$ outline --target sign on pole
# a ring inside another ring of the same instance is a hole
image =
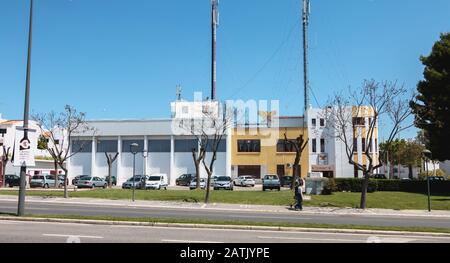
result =
[[[23,128],[17,126],[15,135],[14,156],[13,165],[16,167],[24,167],[22,166],[31,167],[35,167],[35,158],[34,154],[37,147],[36,130],[28,129],[28,136],[24,136],[24,132]]]

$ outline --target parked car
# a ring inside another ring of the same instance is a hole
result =
[[[290,187],[292,183],[292,176],[286,175],[285,176],[281,176],[280,179],[280,186],[283,187]]]
[[[191,181],[195,178],[195,175],[193,174],[182,174],[181,176],[176,179],[176,185],[183,186],[189,186]]]
[[[384,174],[374,174],[373,177],[375,179],[383,179],[383,180],[387,179],[386,175]]]
[[[91,176],[84,176],[80,178],[77,184],[77,187],[80,188],[90,188],[95,189],[93,188],[100,187],[105,188],[107,187],[107,183],[103,178]]]
[[[112,185],[115,186],[117,185],[117,180],[116,176],[112,176],[111,181]],[[109,186],[109,176],[105,176],[105,180],[108,184]]]
[[[276,189],[279,191],[281,190],[281,186],[280,181],[278,175],[265,175],[263,179],[263,191],[265,191],[267,189],[272,189],[270,190]]]
[[[216,190],[224,189],[229,190],[233,190],[233,180],[228,176],[218,176],[215,180],[213,186],[215,191]]]
[[[219,176],[215,175],[211,177],[210,181],[210,185],[213,186],[214,186],[215,181],[216,181]]]
[[[46,174],[47,175],[35,175],[31,177],[30,183],[30,187],[32,188],[39,187],[46,188],[55,187],[55,176]],[[58,183],[59,183],[58,187],[63,187],[64,183],[63,181],[59,181]]]
[[[89,176],[87,175],[80,175],[76,176],[73,180],[72,178],[72,185],[76,186],[80,178],[84,176]]]
[[[197,180],[196,178],[192,180],[189,186],[190,190],[193,190],[197,188]],[[206,189],[206,185],[207,183],[205,178],[200,178],[200,188],[202,189]]]
[[[145,182],[145,180],[146,176],[140,175],[136,175],[135,178],[132,177],[122,184],[122,189],[130,189],[134,188],[137,189],[141,189]]]
[[[256,183],[253,177],[251,176],[247,176],[243,175],[245,176],[240,176],[236,178],[233,182],[236,187],[238,185],[243,187],[246,186],[254,187]]]
[[[155,174],[146,178],[145,183],[145,189],[155,189],[159,190],[163,189],[167,190],[168,183],[167,176],[166,174]]]
[[[20,176],[11,174],[7,175],[5,175],[5,186],[8,187],[20,186]]]
[[[429,179],[431,181],[445,181],[445,178],[440,176],[430,176]]]

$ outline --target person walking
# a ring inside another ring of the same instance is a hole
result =
[[[303,197],[303,190],[302,192],[303,181],[301,178],[300,181],[295,183],[295,196],[294,196],[296,201],[295,208],[296,211],[300,210],[300,211],[304,208],[302,207]]]

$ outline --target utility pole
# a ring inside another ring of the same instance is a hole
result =
[[[28,134],[29,126],[28,128],[29,116],[29,106],[30,84],[31,57],[32,43],[32,30],[33,0],[30,0],[30,10],[29,25],[28,48],[27,62],[26,83],[25,92],[24,115],[23,125],[24,135],[24,139],[28,139]],[[26,165],[22,165],[20,171],[20,183],[19,194],[18,207],[17,216],[23,216],[25,211],[25,203],[26,181]]]
[[[309,90],[308,65],[309,67],[308,60],[308,31],[310,12],[310,0],[303,0],[303,45],[304,67],[304,105],[305,115],[306,115],[309,105]]]
[[[217,27],[219,22],[218,3],[219,0],[211,0],[212,8],[212,50],[211,79],[211,99],[212,101],[216,100],[216,81],[217,77],[216,72],[217,74],[216,66],[217,62],[216,57],[216,53],[217,31]]]

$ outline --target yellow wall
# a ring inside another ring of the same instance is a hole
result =
[[[297,128],[250,128],[246,130],[243,135],[243,129],[234,129],[232,137],[232,166],[245,165],[254,165],[267,166],[267,174],[277,174],[277,165],[293,164],[296,153],[278,153],[276,148],[277,139],[284,139],[284,134],[286,133],[288,139],[294,139],[301,135],[303,135],[305,141],[308,141],[307,128],[295,127]],[[245,140],[245,139],[249,140],[254,139],[261,139],[261,153],[239,153],[237,143],[238,140]],[[301,166],[301,176],[306,178],[308,170],[308,160],[309,156],[308,151],[308,147],[307,145],[302,153],[300,164]],[[287,168],[285,165],[285,171],[286,175],[292,175],[293,173],[292,168]]]

